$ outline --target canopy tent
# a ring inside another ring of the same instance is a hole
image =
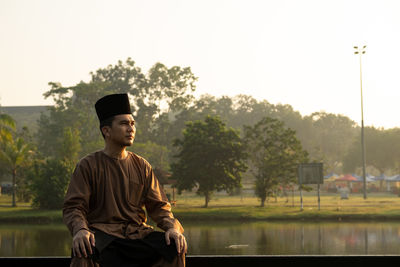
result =
[[[366,174],[366,182],[374,182],[375,180],[374,181],[374,176],[370,174]],[[357,174],[351,174],[355,177],[356,177],[358,182],[363,182],[363,177],[361,176],[355,175]]]
[[[331,173],[325,176],[324,175],[324,179],[329,179],[333,177],[334,178],[336,178],[340,175],[335,174],[337,173],[332,172]]]
[[[394,176],[387,177],[386,183],[387,185],[387,191],[392,191],[392,183],[396,183],[395,188],[398,188],[398,184],[400,181],[400,175],[392,175]]]
[[[358,181],[358,179],[352,175],[351,174],[347,174],[343,176],[336,179],[335,181],[347,181],[349,182],[354,181]]]
[[[377,181],[384,181],[388,179],[388,177],[384,174],[382,174],[379,176],[374,177],[374,180]]]
[[[366,174],[366,177],[367,181],[373,181],[374,179],[376,177],[370,174]]]
[[[336,183],[339,182],[339,188],[343,188],[343,183],[346,183],[348,188],[352,191],[353,186],[353,182],[356,182],[357,180],[357,178],[350,174],[345,174],[344,176],[340,177],[335,180]]]
[[[333,182],[340,176],[334,173],[331,173],[325,176],[324,177],[324,182]]]
[[[387,181],[399,182],[400,180],[400,175],[396,175],[388,177],[387,176]]]

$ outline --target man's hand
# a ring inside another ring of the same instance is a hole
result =
[[[95,244],[95,241],[94,234],[89,231],[85,229],[81,229],[74,235],[72,243],[74,256],[78,256],[81,259],[82,255],[86,258],[87,256],[92,254],[92,245],[94,248]]]
[[[176,246],[176,247],[178,254],[185,253],[187,252],[187,243],[185,238],[181,233],[176,230],[172,228],[170,229],[168,229],[165,233],[165,238],[167,245],[170,245],[170,239],[174,239]]]

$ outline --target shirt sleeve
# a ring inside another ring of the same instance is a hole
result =
[[[156,222],[158,227],[165,231],[172,228],[176,230],[181,233],[183,233],[184,229],[178,220],[173,216],[170,203],[169,203],[164,191],[161,187],[158,180],[155,175],[150,165],[146,165],[146,181],[148,189],[145,198],[145,206],[148,214],[153,221]]]
[[[89,201],[91,193],[91,188],[89,182],[90,173],[88,169],[83,166],[85,165],[81,162],[77,164],[77,165],[72,175],[70,183],[66,194],[64,199],[63,212],[63,219],[73,237],[79,230],[84,229],[89,230],[87,218],[87,214],[89,209]]]

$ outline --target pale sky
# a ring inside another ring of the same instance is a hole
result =
[[[289,104],[304,116],[319,110],[348,116],[359,124],[361,119],[359,57],[354,54],[353,46],[367,45],[366,53],[362,58],[365,125],[388,128],[400,127],[399,105],[400,93],[400,1],[332,0],[278,0],[274,1],[260,0],[209,0],[162,0],[158,1],[146,0],[95,0],[0,0],[0,102],[1,106],[46,105],[53,102],[44,99],[43,93],[49,90],[48,82],[53,81],[68,87],[89,79],[89,72],[131,57],[145,73],[156,61],[171,67],[175,65],[184,67],[189,66],[198,78],[196,96],[207,93],[217,96],[227,95],[248,94],[260,100],[265,99],[271,103]]]

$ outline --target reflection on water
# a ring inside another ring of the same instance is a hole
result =
[[[0,256],[59,256],[70,255],[71,252],[70,247],[71,240],[70,235],[65,226],[60,224],[61,225],[0,225]]]
[[[209,226],[209,225],[190,227],[185,226],[187,230],[186,234],[190,239],[190,250],[191,254],[230,254],[253,255],[356,255],[378,254],[381,255],[400,254],[400,223],[264,223],[247,224]]]
[[[368,254],[381,255],[400,255],[400,223],[387,222],[371,223],[297,223],[277,222],[271,223],[267,222],[247,223],[203,223],[183,222],[185,229],[185,235],[188,241],[189,247],[188,253],[194,255],[311,255],[364,255]],[[0,256],[70,256],[70,248],[71,238],[65,226],[61,225],[0,225]]]

